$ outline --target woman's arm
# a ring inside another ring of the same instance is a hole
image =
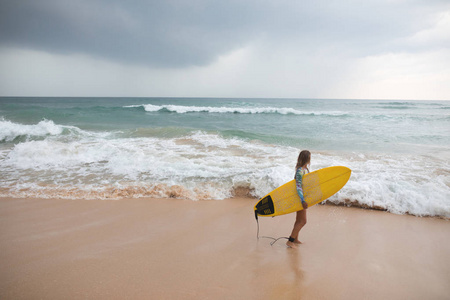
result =
[[[295,177],[297,192],[301,200],[303,208],[307,208],[308,206],[304,199],[303,191],[302,186],[302,180],[304,175],[304,171],[300,168],[296,171]]]

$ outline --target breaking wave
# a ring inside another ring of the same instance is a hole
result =
[[[347,113],[343,112],[328,112],[324,113],[320,112],[314,112],[302,111],[292,108],[263,107],[223,107],[201,106],[191,106],[169,105],[163,105],[144,104],[140,105],[136,105],[124,106],[124,108],[142,108],[148,112],[167,112],[183,114],[190,113],[217,113],[224,114],[228,113],[241,114],[277,114],[286,115],[290,114],[297,115],[347,115]]]
[[[61,134],[66,126],[55,125],[53,121],[45,120],[40,121],[38,124],[32,125],[26,125],[22,124],[14,123],[8,120],[0,119],[0,141],[9,142],[13,141],[17,138],[24,137],[43,137],[51,135],[57,135]]]

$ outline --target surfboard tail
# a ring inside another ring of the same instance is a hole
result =
[[[275,212],[274,204],[271,196],[269,195],[267,195],[267,196],[260,200],[255,207],[255,217],[257,217],[257,215],[265,216],[274,214]]]

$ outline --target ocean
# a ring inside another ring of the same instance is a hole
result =
[[[177,198],[196,200],[222,200],[236,195],[247,194],[259,198],[293,178],[299,150],[307,149],[312,152],[311,170],[338,165],[346,166],[352,169],[352,176],[344,188],[328,200],[333,203],[386,210],[393,213],[450,218],[450,101],[405,101],[293,99],[150,98],[28,98],[0,97],[0,197],[21,197],[87,199],[118,199],[148,197]]]

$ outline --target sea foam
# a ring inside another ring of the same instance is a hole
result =
[[[174,197],[194,200],[211,199],[221,200],[232,196],[239,190],[246,190],[252,197],[259,198],[293,178],[295,163],[299,149],[288,146],[268,144],[257,141],[233,137],[227,138],[218,133],[196,130],[180,131],[180,135],[165,137],[157,136],[123,137],[108,133],[84,131],[73,126],[69,130],[76,133],[69,138],[61,132],[68,128],[49,121],[42,121],[34,125],[25,125],[4,121],[5,128],[16,128],[15,131],[1,131],[9,140],[14,137],[37,135],[40,139],[28,140],[0,149],[0,196],[19,197],[49,197],[95,199],[117,199],[131,197]],[[382,209],[401,214],[406,213],[422,216],[441,216],[450,218],[450,166],[448,161],[435,157],[407,154],[382,154],[351,152],[313,152],[311,170],[338,165],[346,166],[352,169],[352,176],[344,188],[328,200],[334,203]]]

